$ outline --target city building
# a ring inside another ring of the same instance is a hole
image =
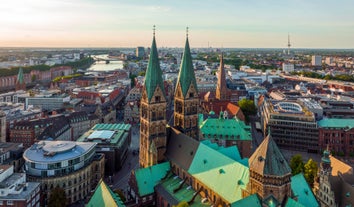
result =
[[[334,64],[333,57],[326,57],[325,59],[325,63],[330,66],[332,66]]]
[[[139,108],[138,103],[137,101],[133,101],[131,102],[127,102],[124,108],[124,122],[127,123],[139,123],[140,119],[140,112]]]
[[[282,65],[282,69],[284,73],[289,73],[294,72],[294,64],[290,63],[285,63],[285,61]]]
[[[219,117],[214,117],[214,118],[210,116],[204,120],[201,114],[199,116],[200,140],[209,140],[214,143],[216,143],[220,146],[228,147],[232,146],[236,146],[240,152],[243,158],[247,158],[251,156],[252,150],[252,146],[251,127],[247,125],[236,117],[228,118],[227,111],[225,111],[220,113]]]
[[[1,142],[0,142],[0,165],[12,165],[15,172],[20,172],[21,169],[24,163],[24,161],[22,157],[24,149],[22,143]]]
[[[321,66],[322,64],[322,56],[317,55],[313,55],[312,58],[311,62],[312,66]]]
[[[52,189],[59,187],[64,189],[66,196],[68,205],[83,199],[94,189],[104,174],[104,168],[105,162],[104,155],[96,153],[95,149],[96,143],[88,142],[56,141],[41,141],[34,144],[24,152],[23,157],[25,160],[25,169],[28,181],[40,182],[44,200],[41,206],[46,206]]]
[[[264,134],[266,134],[268,130],[266,129],[270,128],[271,133],[274,140],[280,148],[285,149],[303,151],[314,153],[318,153],[318,131],[316,119],[314,114],[304,106],[301,102],[297,101],[286,101],[266,100],[260,109],[261,113],[261,126]]]
[[[145,54],[145,50],[144,47],[137,47],[136,50],[136,57],[141,58],[143,58]]]
[[[14,168],[10,165],[0,165],[0,206],[30,207],[39,207],[41,198],[40,183],[38,182],[26,182],[26,173],[14,173]]]
[[[96,152],[104,154],[106,159],[105,172],[106,175],[112,175],[119,170],[122,166],[127,157],[128,153],[128,149],[131,142],[131,124],[97,124],[89,130],[78,139],[79,142],[89,142],[96,143]]]
[[[6,127],[7,129],[6,125],[7,127],[6,122],[6,115],[1,109],[0,111],[0,142],[6,142]]]
[[[88,114],[84,111],[80,111],[76,112],[73,112],[68,115],[66,115],[66,119],[67,117],[72,130],[71,139],[71,140],[75,141],[82,135],[90,128],[90,122]]]
[[[125,207],[125,206],[121,199],[116,193],[111,190],[109,186],[102,180],[101,179],[94,192],[94,193],[87,204],[84,206],[89,207],[98,207],[104,205],[104,207]]]
[[[353,205],[354,201],[354,190],[353,183],[354,181],[353,168],[345,163],[337,159],[330,155],[330,151],[324,150],[320,165],[318,176],[318,181],[315,185],[315,190],[316,196],[322,206],[330,207],[345,206],[349,206]]]
[[[346,119],[330,118],[326,118],[319,121],[318,120],[319,140],[319,149],[323,149],[327,148],[329,150],[334,154],[340,156],[354,156],[354,119]]]
[[[64,108],[64,103],[69,103],[70,101],[70,96],[66,94],[57,95],[53,94],[51,95],[38,95],[34,97],[26,97],[25,100],[25,109],[27,109],[31,106],[32,107],[38,107],[44,110],[52,111],[53,110],[60,109]]]

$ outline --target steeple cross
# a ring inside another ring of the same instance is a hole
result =
[[[186,37],[188,38],[189,27],[186,27]]]
[[[155,37],[156,26],[154,24],[153,27],[153,36]]]

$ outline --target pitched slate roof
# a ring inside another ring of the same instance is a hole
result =
[[[305,206],[318,207],[319,207],[319,205],[311,189],[307,183],[302,173],[296,175],[291,177],[291,188],[294,194],[298,197],[297,202],[300,203]]]
[[[167,144],[166,157],[173,163],[175,163],[183,169],[188,170],[193,159],[195,155],[199,145],[199,142],[189,137],[178,130],[174,128],[171,127],[170,132],[171,133]]]
[[[135,172],[135,177],[137,184],[139,192],[140,197],[145,196],[154,193],[154,187],[159,183],[162,178],[166,176],[170,169],[170,164],[169,162],[166,162],[144,168],[137,169]]]
[[[185,97],[191,84],[193,84],[196,90],[197,90],[196,78],[195,77],[194,69],[191,56],[189,44],[188,37],[187,37],[184,50],[183,57],[182,57],[180,69],[178,79],[177,84],[179,83],[181,85],[183,96]],[[177,86],[176,89],[177,91]]]
[[[247,184],[249,181],[249,168],[223,154],[204,144],[200,143],[199,147],[188,171],[191,175],[197,179],[209,188],[216,192],[224,199],[228,202],[232,203],[241,199],[242,199],[242,189],[245,189]]]
[[[105,182],[101,180],[96,189],[93,195],[86,206],[87,207],[99,207],[97,206],[104,207],[125,207],[125,206],[118,195],[113,192],[105,183]]]
[[[148,65],[145,77],[144,87],[145,86],[148,97],[148,101],[150,102],[153,95],[157,87],[159,87],[163,94],[165,94],[164,86],[162,76],[162,72],[160,66],[160,64],[158,58],[158,54],[156,44],[155,36],[154,35],[150,53],[149,63]]]
[[[266,175],[281,176],[292,173],[291,172],[291,170],[288,164],[283,155],[280,151],[278,147],[272,138],[270,134],[263,140],[263,141],[252,155],[249,160],[249,168],[254,171],[261,175]]]

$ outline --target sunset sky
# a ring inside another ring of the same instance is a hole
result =
[[[328,0],[207,0],[112,0],[7,0],[0,3],[0,47],[125,47],[150,46],[152,35],[152,25],[156,25],[156,35],[158,47],[182,47],[184,43],[186,25],[190,28],[189,34],[191,47],[205,47],[209,46],[216,47],[282,48],[287,46],[287,36],[289,32],[293,48],[354,48],[354,1],[350,0],[333,1]]]

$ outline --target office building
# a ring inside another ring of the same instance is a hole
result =
[[[317,55],[313,55],[312,58],[311,62],[312,66],[321,66],[322,64],[322,56]]]

